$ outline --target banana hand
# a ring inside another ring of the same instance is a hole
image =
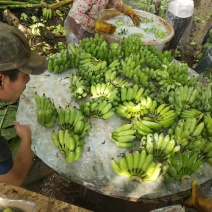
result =
[[[95,24],[95,31],[97,32],[101,32],[107,34],[113,34],[115,32],[116,28],[117,27],[113,25],[99,20],[97,20]]]
[[[135,26],[139,27],[140,25],[140,20],[138,16],[137,16],[132,8],[133,7],[127,6],[126,6],[123,12],[123,14],[124,14],[130,17],[132,20]]]

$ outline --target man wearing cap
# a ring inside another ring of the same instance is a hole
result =
[[[29,74],[34,75],[42,74],[47,68],[47,60],[43,57],[32,51],[24,34],[16,28],[0,22],[0,91],[0,101],[5,101],[9,103],[18,100],[25,88],[27,83],[31,80]],[[0,182],[15,185],[21,185],[25,180],[31,166],[32,159],[31,148],[31,134],[29,126],[20,124],[18,121],[13,124],[17,134],[21,138],[21,143],[16,155],[13,158],[8,142],[5,138],[0,135]]]

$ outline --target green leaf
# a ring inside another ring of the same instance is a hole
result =
[[[0,135],[4,136],[7,140],[9,140],[13,138],[13,137],[17,135],[15,129],[13,128],[14,124],[13,124],[16,119],[17,106],[17,102],[13,103],[7,103],[0,101]]]

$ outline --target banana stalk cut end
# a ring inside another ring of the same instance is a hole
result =
[[[190,178],[190,176],[188,175],[186,175],[182,177],[181,181],[184,181]]]
[[[142,182],[142,179],[138,176],[130,176],[132,177],[129,179],[134,180],[141,182]]]

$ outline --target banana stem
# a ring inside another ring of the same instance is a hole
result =
[[[0,1],[0,5],[19,5],[26,4],[26,2],[12,1]]]
[[[54,4],[48,6],[49,9],[57,9],[57,8],[71,4],[73,1],[74,0],[63,0],[65,1],[61,1]]]
[[[7,5],[0,6],[0,9],[5,9],[3,10],[10,8],[10,9],[23,8],[31,8],[38,7],[42,7],[42,5],[40,4],[28,4],[24,3],[26,4],[14,5],[10,4],[12,5]],[[0,4],[1,5],[1,2]]]

